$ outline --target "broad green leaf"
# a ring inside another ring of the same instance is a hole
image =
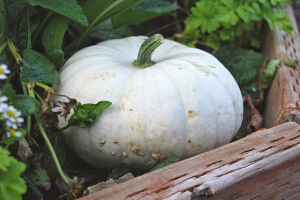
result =
[[[22,71],[21,74],[21,81],[24,82],[28,82],[32,81],[39,82],[47,84],[58,84],[59,82],[59,75],[54,65],[43,55],[38,52],[28,49],[29,50],[25,50],[24,54]]]
[[[6,84],[2,90],[1,93],[2,95],[8,97],[6,98],[11,99],[15,98],[16,94],[16,92],[13,87],[12,84],[8,83],[10,84]]]
[[[31,35],[30,16],[30,10],[29,5],[28,7],[24,7],[21,14],[20,13],[19,19],[17,24],[15,28],[14,38],[17,47],[20,52],[23,53],[24,50],[28,48],[31,48]]]
[[[61,68],[64,64],[65,62],[64,51],[61,49],[55,49],[49,52],[47,52],[47,56],[50,61],[54,63],[57,69]]]
[[[82,104],[78,103],[74,108],[74,113],[69,121],[69,124],[75,126],[73,125],[78,125],[82,128],[83,128],[91,124],[95,121],[97,120],[104,110],[108,108],[111,104],[111,102],[105,101],[101,101],[96,104],[92,104],[90,103],[86,104]]]
[[[62,50],[62,48],[64,36],[68,28],[68,22],[67,18],[64,17],[59,15],[53,15],[51,19],[43,33],[42,40],[43,47],[44,47],[47,53],[48,58],[58,67],[62,66],[64,62],[64,53]]]
[[[38,113],[40,109],[40,105],[38,101],[35,99],[29,96],[25,95],[17,95],[13,100],[13,104],[16,109],[20,111],[21,111],[22,117],[25,117],[34,114]]]
[[[113,16],[121,11],[122,11],[131,7],[142,0],[117,0],[113,1],[103,0],[95,1],[97,0],[87,0],[83,5],[84,12],[89,16],[90,22],[89,26],[85,29],[80,31],[83,33],[72,43],[71,43],[69,47],[70,51],[73,51],[77,49],[86,39],[92,29],[93,28],[98,24]]]
[[[216,57],[225,65],[232,74],[240,87],[242,91],[243,95],[257,95],[257,89],[256,82],[257,72],[263,60],[264,56],[262,53],[259,53],[252,50],[245,49],[234,47],[223,47],[216,52]]]
[[[115,28],[116,27],[127,25],[134,25],[142,23],[149,20],[160,16],[164,14],[169,13],[177,9],[178,8],[177,4],[169,2],[170,1],[164,0],[159,1],[155,0],[149,0],[141,2],[132,8],[127,10],[125,10],[119,13],[112,18],[112,22]]]
[[[9,155],[9,152],[1,147],[0,148],[0,154],[2,170],[0,166],[0,198],[2,200],[21,200],[22,198],[22,194],[26,192],[26,186],[25,181],[21,178],[21,174],[24,172],[25,168],[25,164],[24,164],[18,161],[13,157]]]
[[[83,10],[90,22],[92,22],[93,26],[102,22],[114,15],[122,11],[126,10],[130,8],[139,2],[143,1],[141,0],[117,0],[113,1],[109,0],[88,0],[83,3],[82,8],[83,6]]]
[[[78,5],[76,0],[26,0],[30,5],[35,6],[40,6],[44,8],[49,9],[57,13],[67,17],[78,23],[83,24],[81,25],[86,26],[88,25],[88,21],[83,12],[81,7]]]
[[[2,43],[6,41],[7,33],[8,32],[7,15],[5,1],[6,0],[0,0],[0,45],[1,47]]]
[[[164,167],[177,162],[180,161],[180,158],[174,155],[172,156],[171,156],[166,159],[159,162],[152,167],[150,171],[153,171]]]
[[[133,35],[134,35],[133,30],[126,26],[123,26],[118,28],[114,28],[111,22],[111,19],[109,19],[104,22],[98,25],[91,31],[90,35],[91,37],[103,40],[113,39],[127,37]]]

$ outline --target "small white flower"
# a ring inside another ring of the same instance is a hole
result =
[[[6,103],[8,99],[7,98],[6,96],[1,96],[0,99],[0,113],[4,113],[7,109],[8,108],[8,104]]]
[[[4,113],[5,114],[3,114],[5,118],[14,123],[18,124],[24,122],[24,120],[21,116],[21,112],[17,110],[12,106],[8,106],[8,107]]]
[[[7,133],[6,131],[6,136],[9,137],[21,137],[22,135],[23,134],[19,131],[17,131],[13,129],[8,129]]]
[[[0,98],[0,102],[3,103],[7,102],[8,98],[5,96],[1,96]]]
[[[15,123],[8,120],[6,122],[6,126],[9,128],[15,129],[15,131],[18,127],[19,126]]]
[[[0,80],[3,80],[7,78],[7,76],[10,72],[10,71],[7,66],[8,65],[2,64],[0,64]]]

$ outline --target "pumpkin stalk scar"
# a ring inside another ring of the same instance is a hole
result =
[[[155,34],[144,41],[139,50],[138,56],[136,60],[133,63],[134,66],[138,68],[146,68],[151,66],[155,64],[156,63],[151,60],[152,53],[164,42],[164,40],[163,36],[159,34]]]

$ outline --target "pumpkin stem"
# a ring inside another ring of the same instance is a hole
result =
[[[139,50],[138,56],[136,60],[133,63],[134,66],[140,68],[145,68],[153,65],[154,64],[156,63],[151,60],[151,58],[152,54],[158,46],[160,46],[164,41],[164,39],[162,35],[158,34],[154,34],[154,35],[145,40],[141,46]]]

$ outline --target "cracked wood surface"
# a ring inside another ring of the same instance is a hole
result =
[[[82,198],[82,200],[117,200],[128,199],[132,200],[149,199],[166,199],[170,200],[175,199],[204,199],[208,198],[217,199],[263,199],[268,193],[272,195],[274,191],[281,194],[297,195],[300,190],[300,171],[299,162],[296,158],[300,157],[300,125],[292,122],[290,122],[268,129],[258,131],[242,139],[191,158],[182,161],[158,170],[154,171],[120,184],[100,191]],[[248,186],[252,186],[249,190]]]
[[[273,81],[267,96],[266,109],[264,117],[265,121],[265,127],[271,127],[287,121],[292,121],[300,123],[300,71],[299,67],[300,55],[300,40],[299,33],[293,11],[291,7],[287,5],[286,10],[291,21],[293,26],[293,31],[291,35],[286,34],[284,31],[280,31],[276,27],[274,31],[269,31],[269,32],[266,38],[265,46],[264,50],[266,57],[265,61],[263,65],[265,66],[270,59],[278,59],[282,61]],[[295,60],[297,65],[295,69],[287,66],[284,62],[285,59]]]

